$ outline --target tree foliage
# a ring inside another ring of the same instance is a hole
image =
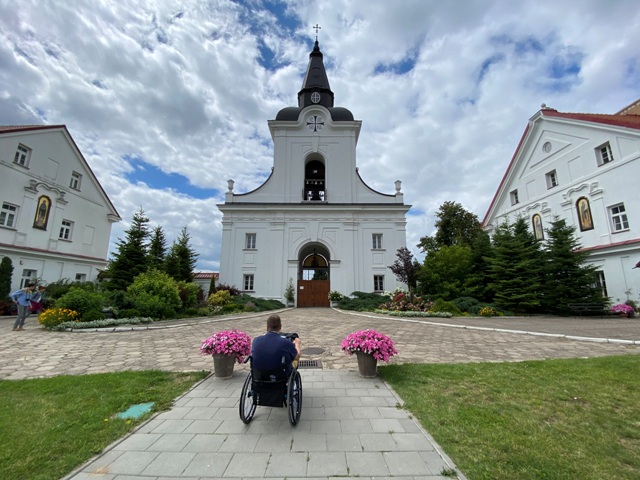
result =
[[[437,250],[442,247],[447,246],[462,245],[473,246],[477,238],[482,232],[481,223],[476,215],[466,210],[461,204],[450,201],[445,201],[441,206],[435,217],[439,219],[435,222],[436,232],[433,237],[422,237],[418,246],[426,253]]]
[[[151,270],[137,276],[133,282],[127,289],[127,293],[134,308],[139,311],[142,316],[147,316],[157,318],[171,318],[182,305],[182,301],[179,294],[179,289],[176,281],[165,273],[157,270]]]
[[[151,233],[151,239],[149,244],[148,259],[148,268],[151,269],[164,270],[166,253],[167,252],[166,239],[162,226],[156,226]]]
[[[125,233],[125,240],[119,239],[116,245],[117,251],[109,264],[108,271],[105,275],[110,279],[109,288],[115,290],[125,290],[133,281],[136,276],[146,271],[148,267],[147,240],[149,235],[148,226],[149,219],[145,215],[142,209],[134,213],[131,226]]]
[[[392,265],[387,267],[396,275],[397,280],[407,285],[411,302],[413,299],[414,293],[417,282],[417,277],[420,267],[420,263],[415,259],[407,247],[400,247],[396,253],[397,259]]]
[[[165,268],[166,272],[177,281],[181,281],[192,282],[194,278],[194,270],[198,256],[194,249],[189,245],[190,237],[187,230],[187,227],[183,227],[179,236],[171,247],[166,259]]]
[[[11,283],[14,266],[13,268],[11,258],[4,256],[0,262],[0,301],[7,299],[7,298],[11,292]]]
[[[430,298],[448,300],[466,296],[474,296],[474,284],[470,280],[473,269],[473,252],[470,246],[464,245],[453,245],[451,246],[443,246],[436,251],[432,251],[425,259],[424,264],[418,274],[419,285],[418,291],[423,294],[427,294]]]

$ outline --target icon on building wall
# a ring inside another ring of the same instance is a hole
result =
[[[51,201],[49,197],[45,196],[41,196],[38,200],[34,222],[33,227],[46,230],[49,215],[51,206]]]
[[[538,214],[534,214],[532,218],[532,221],[534,236],[536,240],[543,240],[544,238],[544,233],[542,225],[542,220],[540,215]]]
[[[589,202],[587,198],[582,197],[577,200],[576,204],[579,221],[580,230],[585,231],[590,230],[594,228],[593,223]]]

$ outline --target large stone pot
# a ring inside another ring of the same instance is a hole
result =
[[[358,369],[360,377],[365,378],[375,378],[377,375],[377,361],[372,354],[365,353],[361,352],[355,352],[357,358],[358,364]]]
[[[214,354],[213,357],[214,369],[214,373],[216,378],[224,379],[228,379],[232,377],[233,373],[234,365],[237,359],[233,356],[220,354]]]

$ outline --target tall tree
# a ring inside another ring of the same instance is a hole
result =
[[[418,272],[421,266],[419,262],[414,258],[412,253],[405,247],[401,247],[397,251],[396,255],[398,258],[392,265],[387,267],[395,274],[398,281],[402,282],[408,286],[410,301],[413,301],[414,292],[416,287]]]
[[[490,286],[495,295],[494,300],[496,305],[516,313],[523,313],[539,311],[541,303],[542,291],[542,279],[543,259],[539,243],[528,229],[528,225],[524,218],[520,218],[513,224],[504,223],[497,228],[493,238],[492,256],[488,258],[489,272],[491,281]]]
[[[157,226],[152,230],[151,239],[149,245],[149,254],[148,261],[149,269],[164,270],[164,266],[167,249],[166,242],[166,238],[162,226]]]
[[[179,236],[171,247],[166,259],[165,267],[168,274],[178,281],[183,280],[187,282],[192,282],[194,278],[194,270],[198,255],[190,245],[190,237],[187,230],[187,227],[183,227]]]
[[[0,262],[0,301],[6,300],[11,292],[11,283],[14,266],[13,268],[11,258],[4,256]]]
[[[594,286],[597,268],[586,263],[590,253],[580,250],[581,245],[575,235],[575,228],[568,225],[565,220],[556,217],[547,231],[547,242],[544,248],[546,256],[545,270],[546,278],[543,304],[546,311],[563,314],[569,311],[567,304],[574,302],[585,302],[590,303],[599,302],[604,303],[606,300]]]
[[[419,285],[418,289],[421,293],[428,294],[429,298],[436,299],[451,300],[464,296],[474,296],[474,286],[468,282],[473,268],[473,253],[471,247],[464,245],[455,245],[451,246],[443,246],[427,255],[423,265],[418,274]]]
[[[132,283],[134,278],[141,273],[146,272],[148,268],[147,261],[147,240],[149,235],[148,228],[148,224],[149,220],[142,209],[134,213],[130,228],[126,231],[124,240],[119,239],[116,245],[117,250],[109,265],[106,276],[111,279],[107,286],[114,290],[125,290]]]
[[[441,206],[435,217],[439,219],[435,222],[436,232],[433,237],[422,237],[418,245],[424,252],[428,253],[444,246],[463,245],[472,246],[478,236],[482,231],[481,224],[476,215],[466,210],[461,204],[450,201],[446,201]]]

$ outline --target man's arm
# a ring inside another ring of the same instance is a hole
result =
[[[293,341],[297,354],[294,360],[295,361],[299,360],[299,359],[301,355],[301,342],[300,338],[297,338]]]

